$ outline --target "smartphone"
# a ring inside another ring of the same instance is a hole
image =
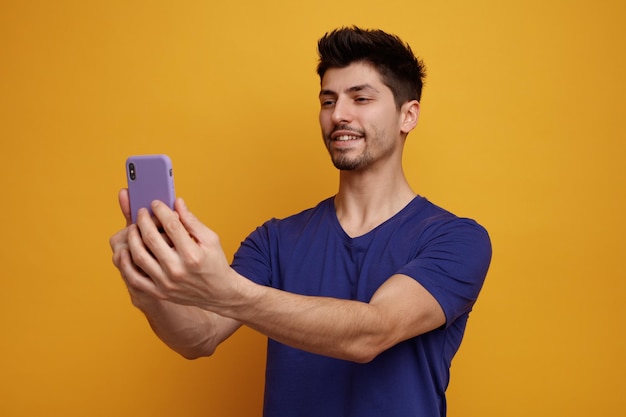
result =
[[[132,222],[136,223],[137,217],[137,213],[140,208],[147,208],[152,213],[150,206],[153,200],[159,200],[163,202],[173,209],[175,197],[172,165],[171,160],[167,155],[162,154],[158,155],[141,155],[128,157],[126,161],[126,169],[131,215]]]

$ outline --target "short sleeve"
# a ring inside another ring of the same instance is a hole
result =
[[[471,310],[483,285],[491,259],[492,251],[490,239],[485,229],[473,220],[460,218],[456,218],[443,221],[434,221],[426,228],[415,258],[401,268],[397,273],[409,276],[417,281],[429,291],[442,307],[446,317],[446,327],[451,325],[455,320]]]
[[[272,269],[272,265],[270,245],[270,233],[271,225],[274,220],[270,220],[255,230],[241,243],[240,247],[235,254],[231,265],[235,271],[256,283],[262,285],[267,286],[271,285]]]

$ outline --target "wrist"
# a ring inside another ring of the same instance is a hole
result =
[[[232,286],[230,295],[224,299],[219,300],[219,305],[215,312],[223,316],[238,320],[243,322],[249,316],[251,311],[256,304],[256,302],[263,287],[257,284],[240,274],[231,268],[228,279]]]

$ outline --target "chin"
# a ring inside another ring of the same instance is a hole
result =
[[[336,168],[342,171],[355,171],[363,168],[368,165],[367,161],[350,159],[350,160],[343,158],[333,158],[333,163]]]

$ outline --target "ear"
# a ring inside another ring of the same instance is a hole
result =
[[[407,134],[415,128],[417,124],[419,117],[420,107],[420,103],[416,100],[412,100],[403,104],[401,111],[401,132]]]

